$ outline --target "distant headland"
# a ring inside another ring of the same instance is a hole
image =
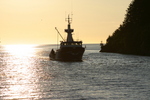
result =
[[[123,22],[118,29],[116,29],[112,35],[107,38],[107,41],[105,45],[101,47],[101,51],[99,52],[108,52],[119,53],[128,54],[141,55],[150,56],[150,9],[150,0],[133,0],[129,6],[128,10],[127,8],[127,13]]]

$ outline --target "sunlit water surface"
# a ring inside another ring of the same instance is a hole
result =
[[[0,100],[24,99],[23,100],[37,99],[58,100],[149,100],[150,96],[150,57],[129,55],[125,55],[112,53],[99,53],[99,44],[91,44],[86,46],[86,50],[83,56],[83,62],[67,62],[51,61],[48,56],[51,49],[57,47],[54,45],[41,45],[37,46],[33,45],[21,45],[1,46],[0,49]]]

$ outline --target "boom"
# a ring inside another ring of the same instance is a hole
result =
[[[60,36],[63,40],[64,42],[65,40],[60,33],[57,28],[56,26],[55,28],[56,30]]]

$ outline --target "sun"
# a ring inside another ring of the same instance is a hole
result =
[[[5,47],[6,53],[7,51],[10,55],[19,56],[34,56],[35,50],[35,45],[6,45]]]

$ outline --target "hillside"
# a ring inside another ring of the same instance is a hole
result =
[[[133,0],[129,6],[128,10],[127,8],[127,14],[126,12],[125,18],[123,22],[118,29],[116,29],[112,35],[107,38],[107,43],[101,48],[101,52],[109,52],[120,53],[129,54],[142,55],[146,55],[150,56],[150,10],[149,10],[150,8],[149,3],[150,5],[150,0]]]

